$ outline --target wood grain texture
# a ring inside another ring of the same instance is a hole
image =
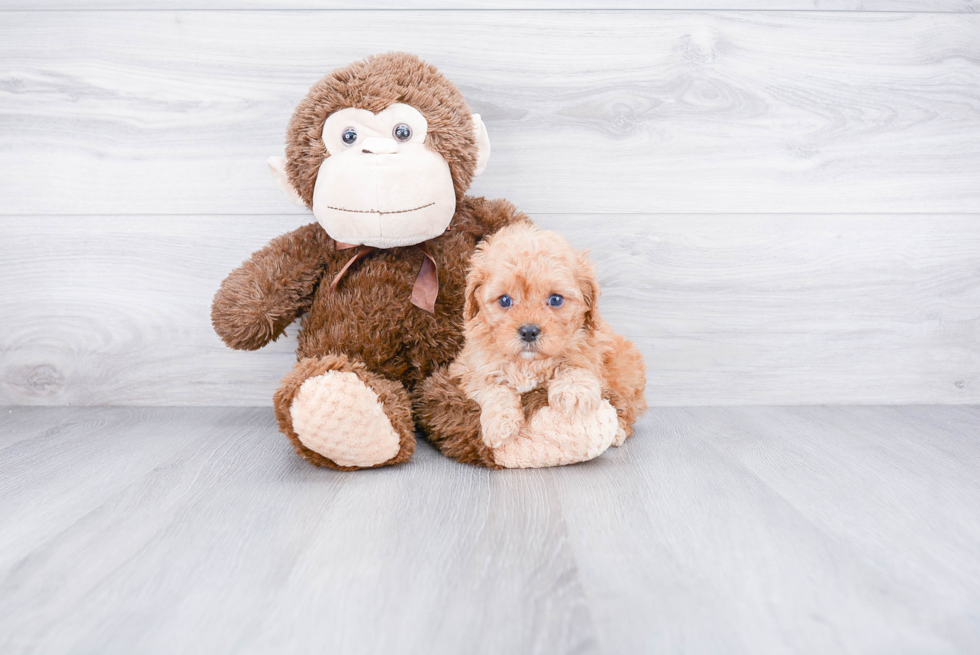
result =
[[[11,408],[0,412],[0,652],[315,653],[757,653],[898,652],[967,653],[979,650],[980,563],[974,550],[980,531],[980,446],[976,439],[980,408],[956,407],[654,408],[625,446],[583,465],[538,471],[488,471],[445,460],[423,442],[411,463],[391,469],[343,474],[306,465],[277,432],[270,408]]]
[[[292,211],[267,177],[265,157],[281,153],[288,116],[309,85],[330,69],[373,52],[398,49],[416,52],[440,66],[487,121],[495,152],[474,192],[509,198],[527,211],[576,213],[765,212],[979,212],[980,201],[980,15],[805,12],[398,12],[397,20],[377,21],[377,12],[4,12],[0,49],[0,214],[260,214]]]
[[[648,401],[655,405],[843,403],[980,403],[980,216],[604,216],[534,215],[540,226],[561,231],[578,247],[590,247],[604,287],[600,310],[616,329],[635,341],[645,356],[648,372]],[[289,337],[254,353],[227,350],[210,328],[210,299],[225,275],[268,240],[305,222],[298,216],[3,218],[0,245],[0,403],[98,405],[269,405],[274,387],[294,363],[295,327],[288,329]]]
[[[980,613],[980,562],[974,553],[980,527],[977,429],[980,413],[977,408],[762,407],[754,408],[653,409],[644,421],[639,439],[587,466],[561,470],[558,494],[575,553],[596,554],[580,559],[578,569],[593,612],[598,639],[609,652],[761,653],[892,652],[969,653],[978,649],[976,626]]]
[[[0,11],[23,10],[39,11],[84,10],[378,10],[498,10],[506,9],[569,10],[768,10],[893,12],[947,12],[960,13],[980,11],[978,0],[739,0],[735,2],[728,0],[616,0],[612,2],[597,0],[405,0],[399,3],[392,0],[277,0],[0,0]]]

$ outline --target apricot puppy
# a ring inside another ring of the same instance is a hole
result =
[[[642,357],[633,344],[615,333],[599,314],[596,305],[600,290],[592,263],[555,232],[541,230],[528,223],[517,223],[500,230],[478,247],[472,259],[465,294],[464,319],[465,346],[449,370],[467,396],[479,404],[482,439],[489,448],[498,449],[517,437],[526,422],[521,396],[536,389],[546,389],[548,406],[565,417],[578,417],[597,412],[607,399],[616,411],[619,426],[613,444],[619,446],[633,433],[633,424],[647,406],[643,394],[645,379]]]

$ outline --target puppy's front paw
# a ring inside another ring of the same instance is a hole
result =
[[[502,412],[494,413],[484,410],[481,415],[481,428],[483,441],[490,449],[495,449],[517,436],[524,422],[523,414],[518,412]]]
[[[601,388],[598,380],[565,380],[555,379],[549,387],[548,403],[558,411],[567,415],[592,413],[598,410],[602,401]]]

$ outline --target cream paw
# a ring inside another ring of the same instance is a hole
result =
[[[560,412],[568,415],[592,413],[598,410],[602,401],[602,390],[599,380],[591,375],[578,375],[574,377],[556,378],[549,384],[548,397],[549,406]]]
[[[499,411],[494,411],[485,408],[481,413],[480,422],[483,441],[489,448],[494,449],[515,438],[519,433],[524,423],[523,412],[509,408]]]

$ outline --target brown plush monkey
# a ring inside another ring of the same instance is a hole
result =
[[[503,226],[528,219],[508,202],[465,196],[470,183],[486,164],[490,146],[480,116],[471,113],[458,90],[433,67],[412,55],[390,52],[335,70],[316,83],[295,111],[288,128],[286,158],[269,161],[279,186],[291,199],[312,209],[317,221],[275,239],[227,277],[213,300],[212,325],[228,346],[253,351],[278,338],[299,315],[306,315],[298,337],[297,362],[274,395],[278,423],[299,454],[314,464],[347,470],[396,464],[410,459],[416,445],[410,392],[436,368],[452,361],[460,349],[466,267],[477,243]]]

